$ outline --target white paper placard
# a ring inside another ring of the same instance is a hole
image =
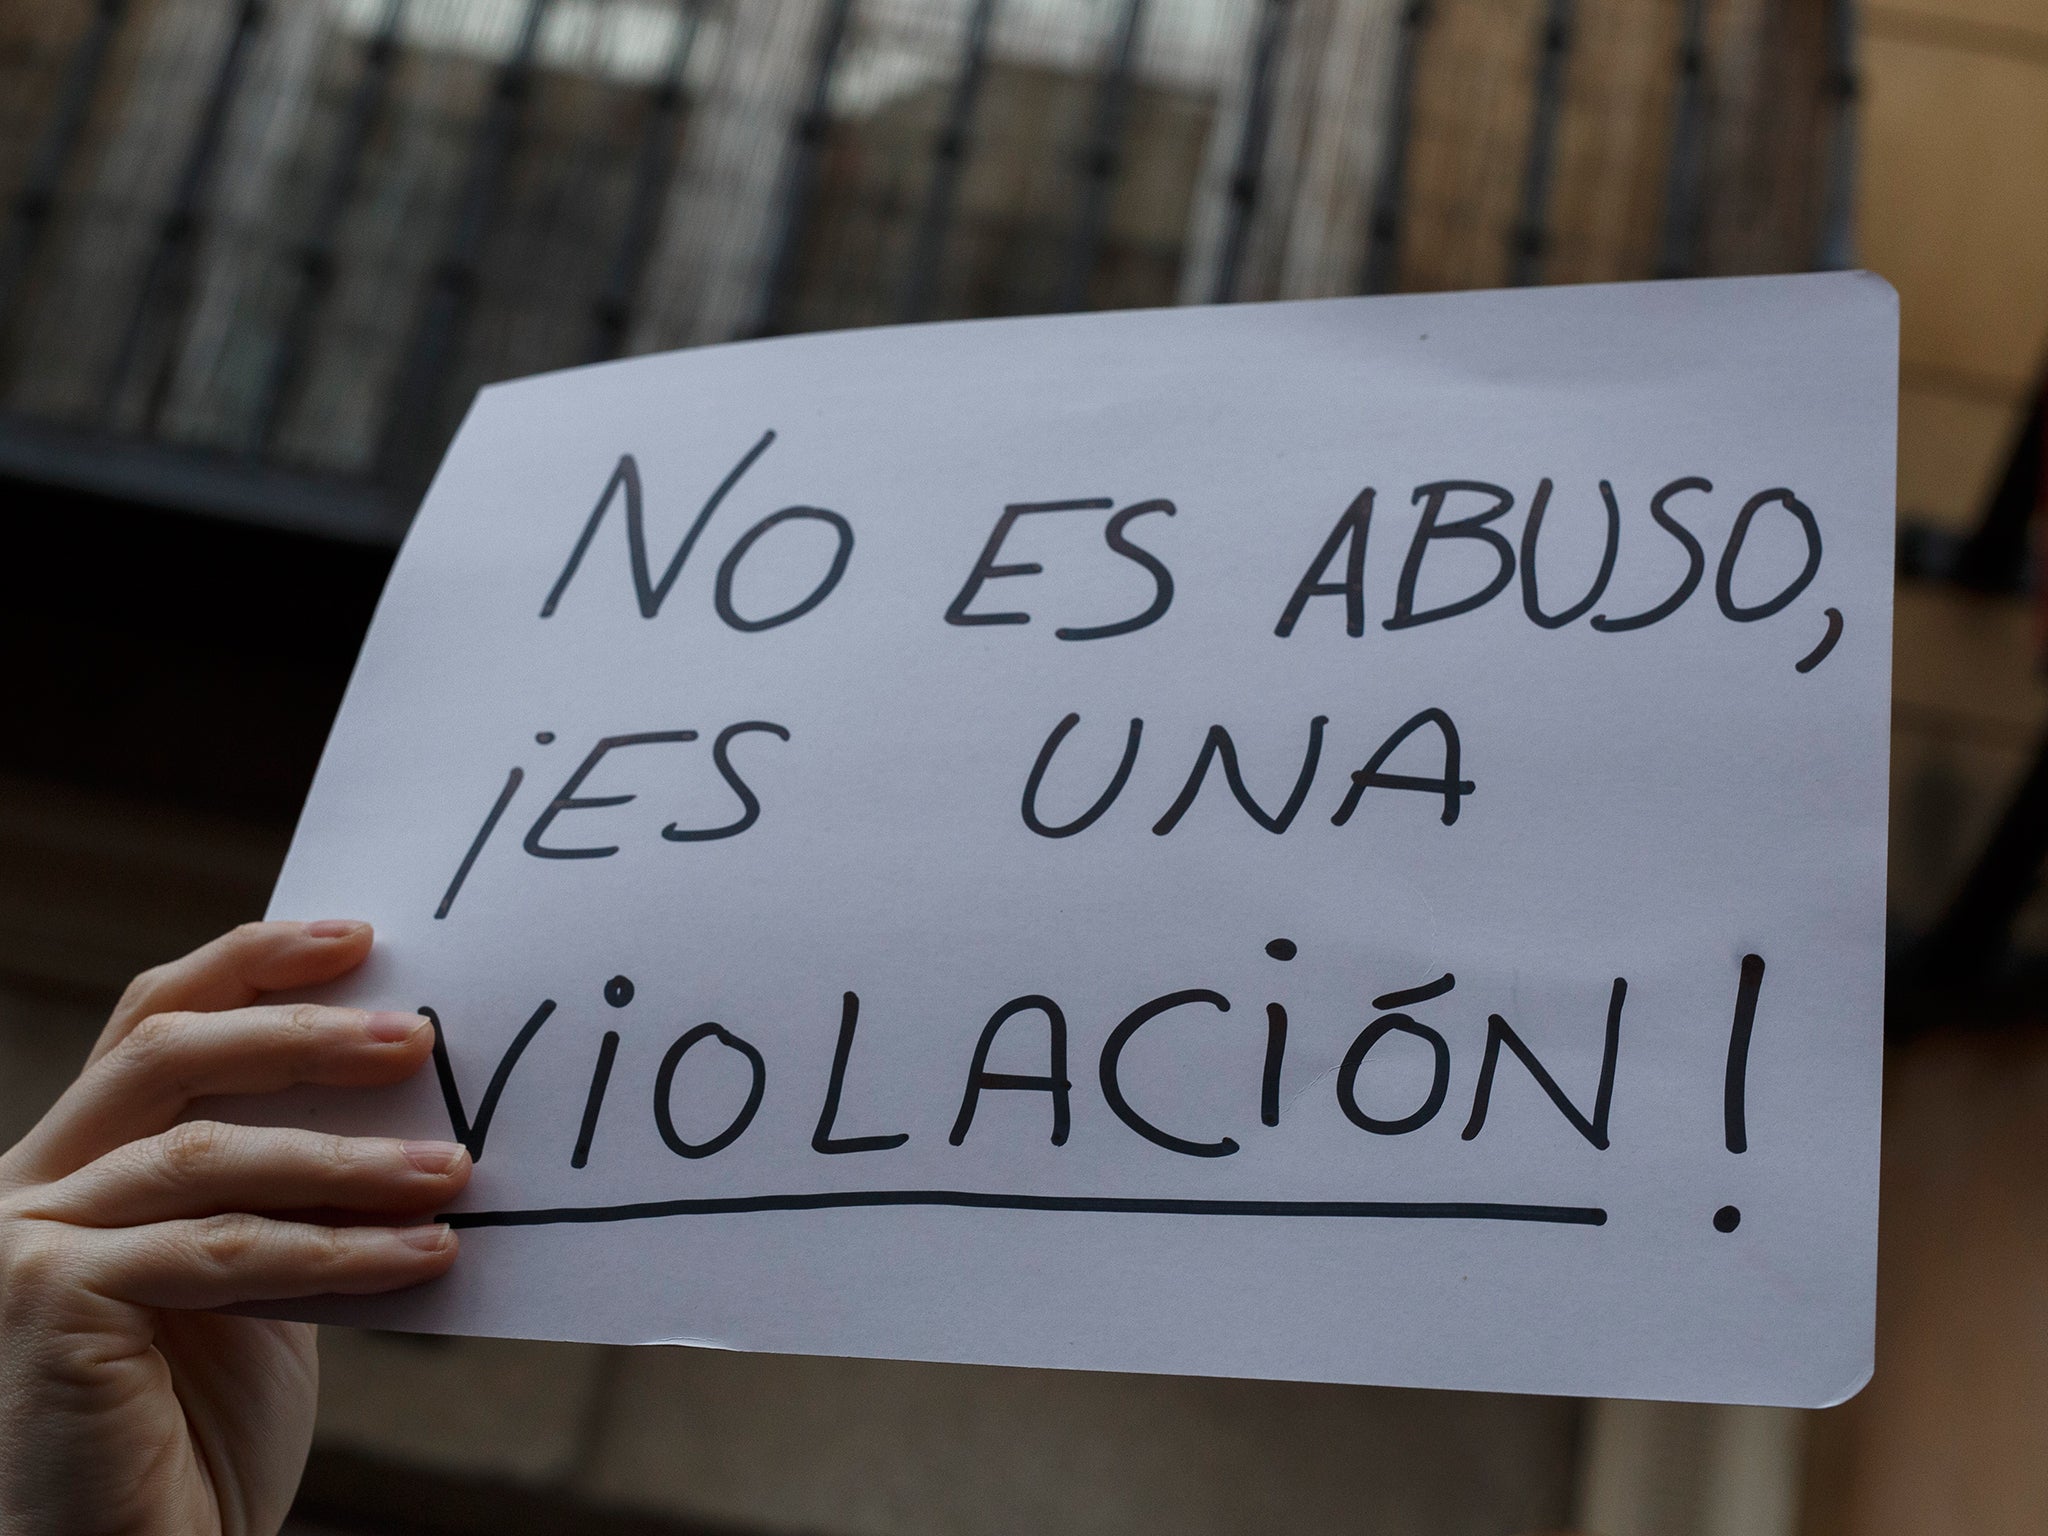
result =
[[[377,953],[335,998],[435,1011],[477,1167],[453,1275],[413,1295],[337,1304],[323,1316],[440,1331],[1094,1368],[1819,1405],[1854,1392],[1872,1362],[1896,397],[1896,298],[1879,279],[1846,274],[1334,301],[933,325],[707,348],[549,375],[484,390],[439,472],[384,595],[272,903],[274,915],[373,920]],[[307,1097],[290,1111],[319,1124],[447,1136],[444,1085],[426,1075],[391,1095]]]

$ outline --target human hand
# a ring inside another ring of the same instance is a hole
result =
[[[80,1075],[41,1122],[0,1160],[0,1536],[272,1536],[290,1505],[311,1439],[317,1372],[313,1327],[203,1310],[254,1301],[393,1290],[444,1274],[457,1254],[453,1232],[418,1220],[445,1205],[469,1179],[469,1156],[458,1146],[182,1121],[192,1101],[209,1095],[267,1093],[300,1083],[363,1087],[397,1083],[430,1059],[433,1029],[422,1017],[307,1005],[255,1006],[264,993],[325,983],[360,965],[372,946],[370,925],[350,922],[247,924],[180,960],[141,974],[125,991]],[[302,1218],[316,1212],[383,1224],[336,1226]]]

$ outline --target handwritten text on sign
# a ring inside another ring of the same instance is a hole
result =
[[[391,579],[273,907],[375,920],[381,949],[348,996],[434,1012],[438,1079],[381,1102],[317,1101],[332,1123],[457,1134],[478,1158],[458,1273],[417,1297],[348,1304],[347,1316],[435,1329],[1096,1367],[1815,1403],[1845,1395],[1868,1371],[1874,1219],[1896,309],[1881,283],[1847,275],[1093,316],[851,333],[656,357],[487,390],[452,449]]]

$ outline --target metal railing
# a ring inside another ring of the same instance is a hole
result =
[[[476,386],[490,379],[659,348],[801,329],[990,313],[1846,264],[1855,71],[1849,0],[1757,7],[1721,0],[693,0],[48,0],[0,18],[0,192],[0,472],[388,541]]]

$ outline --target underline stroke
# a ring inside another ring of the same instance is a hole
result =
[[[437,1218],[457,1229],[609,1223],[698,1215],[721,1215],[886,1207],[940,1207],[1070,1213],[1357,1219],[1502,1221],[1587,1226],[1604,1226],[1608,1212],[1598,1207],[1476,1202],[1213,1199],[1042,1195],[935,1189],[833,1191],[729,1197],[701,1197],[619,1204],[450,1212]]]

